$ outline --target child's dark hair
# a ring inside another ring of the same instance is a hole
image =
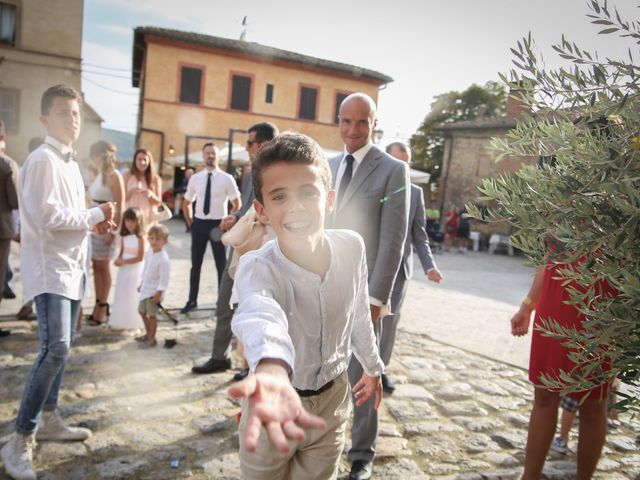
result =
[[[263,204],[262,185],[262,178],[264,170],[274,163],[279,162],[303,164],[316,167],[327,192],[331,190],[331,173],[328,162],[320,145],[311,138],[303,134],[290,132],[284,132],[263,146],[258,153],[252,163],[252,172],[254,192],[256,199]]]
[[[137,225],[134,233],[138,238],[142,235],[144,231],[143,218],[142,211],[137,207],[130,207],[123,212],[120,231],[120,235],[123,237],[130,233],[126,228],[125,224],[125,220],[137,220]]]

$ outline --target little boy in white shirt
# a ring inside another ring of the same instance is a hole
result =
[[[168,243],[169,231],[164,225],[159,224],[150,227],[147,235],[150,247],[145,255],[144,268],[142,275],[142,282],[139,288],[140,296],[138,311],[142,318],[145,328],[145,337],[138,337],[140,349],[157,347],[156,333],[157,327],[157,314],[160,304],[169,285],[170,273],[170,259],[163,247]]]
[[[335,479],[340,456],[343,450],[346,425],[350,411],[349,386],[346,373],[352,350],[366,370],[353,391],[359,405],[370,400],[378,407],[381,400],[381,376],[384,366],[379,356],[370,315],[364,242],[359,235],[349,230],[324,230],[325,216],[331,213],[335,197],[329,166],[319,145],[306,135],[287,133],[277,137],[262,148],[252,165],[256,211],[263,221],[268,222],[277,237],[258,250],[243,255],[236,273],[235,288],[240,303],[232,323],[233,331],[243,343],[252,374],[228,390],[233,397],[244,397],[240,427],[240,456],[242,477],[246,479],[282,478]],[[314,428],[305,433],[301,428]]]

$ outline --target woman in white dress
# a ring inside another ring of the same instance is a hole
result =
[[[138,288],[140,284],[143,267],[145,245],[144,240],[144,223],[142,211],[136,207],[131,207],[124,212],[120,235],[120,254],[113,264],[119,268],[116,279],[115,290],[111,315],[109,321],[109,326],[114,329],[131,330],[136,330],[144,327],[142,320],[138,312]]]

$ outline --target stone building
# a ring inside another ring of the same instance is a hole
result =
[[[258,121],[272,121],[282,130],[294,130],[311,136],[326,149],[343,149],[336,123],[338,106],[344,97],[355,91],[363,91],[377,101],[379,87],[392,81],[390,77],[368,69],[312,57],[251,42],[154,27],[137,27],[134,36],[133,63],[133,87],[140,87],[138,127],[138,144],[150,149],[156,158],[166,157],[170,150],[180,156],[199,150],[206,139],[193,137],[211,137],[222,146],[231,129],[245,130]],[[234,143],[244,144],[246,136],[238,131],[233,138]]]
[[[81,56],[83,13],[83,0],[0,0],[0,116],[5,122],[7,129],[7,153],[21,164],[28,152],[28,144],[34,138],[45,136],[45,131],[39,120],[40,112],[40,100],[43,92],[52,85],[63,83],[81,91]],[[86,103],[82,107],[83,123],[81,136],[76,146],[81,158],[87,157],[89,145],[100,138],[102,118]]]
[[[454,122],[441,125],[440,129],[445,137],[445,145],[442,169],[438,189],[438,204],[441,214],[453,207],[463,208],[466,203],[477,203],[481,194],[477,188],[485,178],[495,177],[503,173],[515,171],[524,164],[535,164],[538,158],[516,156],[506,157],[496,163],[499,153],[490,148],[492,138],[505,137],[508,131],[516,126],[517,117],[525,112],[527,107],[520,101],[516,92],[511,92],[507,101],[505,116],[500,117],[480,116],[473,120]],[[482,225],[475,221],[474,229],[489,233],[497,233],[508,234],[508,226],[504,224],[496,224]]]

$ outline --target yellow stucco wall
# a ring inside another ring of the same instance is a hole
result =
[[[203,135],[227,138],[229,128],[246,129],[256,122],[269,121],[277,125],[280,130],[293,130],[307,134],[320,143],[324,148],[342,150],[342,145],[337,126],[334,122],[336,92],[366,92],[376,101],[378,96],[378,86],[352,78],[343,78],[326,71],[308,71],[292,64],[288,65],[267,63],[222,54],[215,52],[190,49],[174,45],[148,43],[147,48],[145,78],[142,123],[141,127],[163,131],[165,135],[165,157],[170,144],[174,146],[178,155],[184,153],[185,135]],[[201,105],[183,104],[179,102],[180,69],[182,65],[203,67],[204,86]],[[249,112],[229,110],[232,72],[252,76],[252,99]],[[317,122],[297,119],[300,84],[314,86],[319,89],[317,104]],[[153,149],[158,142],[157,135],[142,133],[139,145]],[[264,102],[267,83],[274,85],[273,104]],[[238,134],[236,143],[243,143],[246,137]],[[190,149],[199,148],[199,143],[190,143]]]

